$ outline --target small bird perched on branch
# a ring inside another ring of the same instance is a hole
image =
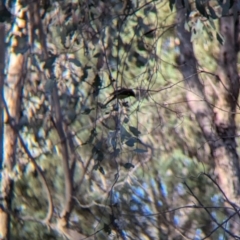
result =
[[[110,96],[113,96],[109,99],[111,100],[108,100],[106,104],[104,104],[105,107],[112,101],[116,99],[124,99],[130,97],[135,97],[135,94],[133,90],[132,89],[122,88],[118,90],[117,90],[110,94]]]

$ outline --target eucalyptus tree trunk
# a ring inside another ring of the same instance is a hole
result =
[[[4,69],[5,63],[4,65],[5,57],[5,27],[4,23],[0,23],[0,98],[2,99],[3,92],[4,74]],[[4,125],[3,120],[3,113],[4,109],[3,108],[3,104],[1,104],[0,111],[0,158],[0,171],[2,171],[3,167],[3,143],[4,139],[2,138],[4,137],[3,130],[4,132],[3,125]],[[4,210],[2,205],[0,208],[0,220],[1,218],[0,225],[0,239],[2,239],[2,237],[7,235],[6,229],[7,231],[8,227],[8,215],[2,210]],[[1,198],[2,200],[3,195],[1,190]]]
[[[181,1],[176,1],[177,13],[177,34],[180,41],[180,54],[177,59],[177,63],[184,78],[187,91],[186,96],[190,109],[194,114],[203,134],[206,139],[211,150],[212,158],[214,161],[214,170],[217,183],[222,192],[227,206],[231,206],[236,215],[238,213],[234,205],[235,204],[239,205],[240,187],[240,175],[239,158],[237,152],[237,147],[235,139],[236,133],[236,127],[235,116],[239,92],[239,78],[237,68],[238,40],[238,21],[235,21],[233,15],[228,17],[222,17],[219,22],[220,26],[220,31],[224,39],[224,43],[220,47],[217,75],[218,81],[218,85],[217,102],[215,107],[208,103],[204,91],[204,87],[200,81],[198,76],[197,65],[197,60],[195,56],[191,39],[191,33],[185,29],[184,25],[186,20],[186,10]]]
[[[24,77],[25,65],[25,61],[26,57],[24,51],[27,45],[26,36],[23,32],[26,27],[26,22],[23,8],[17,1],[15,8],[17,15],[13,24],[13,29],[11,39],[11,46],[9,47],[8,64],[6,67],[6,76],[4,86],[4,94],[2,104],[4,108],[4,133],[3,137],[4,147],[3,161],[1,163],[2,171],[1,188],[2,208],[0,212],[0,239],[10,239],[10,231],[11,215],[12,211],[11,207],[13,194],[14,178],[13,170],[16,162],[17,140],[17,134],[16,130],[20,115],[21,95],[22,85]],[[1,67],[4,61],[1,59]],[[5,44],[0,44],[3,48]],[[4,53],[5,49],[0,49]],[[1,53],[1,58],[5,55]],[[1,38],[3,38],[3,36],[1,32]],[[0,39],[4,41],[5,39]]]

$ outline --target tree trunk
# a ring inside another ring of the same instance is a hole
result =
[[[24,38],[23,34],[17,36],[15,32],[11,39],[12,46],[10,48],[10,52],[7,72],[7,76],[5,80],[4,93],[4,105],[5,109],[4,116],[4,150],[2,166],[2,180],[1,184],[2,204],[2,208],[0,211],[0,235],[1,239],[10,239],[10,225],[11,207],[13,191],[14,182],[13,177],[13,169],[15,165],[16,159],[15,160],[17,145],[17,136],[16,129],[19,119],[20,114],[21,94],[24,68],[25,64],[25,56],[19,48],[23,50],[27,43]],[[13,26],[16,24],[22,28],[26,28],[26,22],[23,17],[24,15],[22,11],[21,12],[22,6],[16,2],[16,11],[19,18],[16,18]]]
[[[239,186],[240,176],[239,160],[236,148],[237,147],[235,139],[236,133],[235,115],[238,102],[239,88],[239,80],[237,68],[237,59],[238,49],[237,45],[238,27],[238,21],[235,23],[233,16],[229,17],[224,17],[220,19],[220,29],[221,33],[224,38],[224,43],[221,47],[219,56],[218,69],[218,75],[219,79],[218,86],[218,97],[217,106],[214,110],[215,114],[214,122],[219,137],[222,139],[226,153],[226,158],[221,157],[221,152],[214,152],[216,165],[215,170],[218,177],[218,181],[221,187],[230,199],[234,202],[239,204],[239,200],[238,200],[240,192]]]
[[[186,10],[182,4],[182,1],[176,1],[177,11],[177,34],[180,40],[180,56],[176,59],[180,70],[185,80],[185,84],[188,90],[186,96],[190,109],[194,114],[204,136],[209,144],[214,162],[216,179],[219,186],[225,195],[224,199],[227,205],[232,203],[239,204],[240,169],[239,164],[239,160],[236,148],[235,135],[236,135],[235,114],[239,90],[239,81],[237,69],[237,36],[238,22],[234,22],[233,17],[225,17],[220,20],[220,30],[225,40],[224,44],[220,47],[219,66],[218,74],[219,78],[218,96],[217,107],[214,108],[208,103],[204,94],[204,87],[198,77],[197,68],[197,64],[191,40],[191,33],[186,30],[184,26],[186,18]]]
[[[2,101],[3,90],[4,77],[5,55],[5,27],[4,23],[0,23],[0,83],[1,99]],[[2,182],[1,189],[1,197],[0,218],[1,219],[0,224],[0,239],[5,239],[8,235],[8,231],[9,227],[8,222],[9,224],[8,218],[8,214],[4,212],[3,206],[4,202],[3,200],[4,194],[3,190],[2,188],[3,184]],[[1,106],[0,115],[1,113],[0,122],[0,152],[1,156],[0,161],[1,161],[0,165],[0,169],[2,172],[4,165],[3,167],[4,154],[3,149],[4,141],[3,112],[4,111],[2,102],[1,100]]]

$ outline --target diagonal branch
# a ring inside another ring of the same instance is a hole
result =
[[[57,132],[61,142],[62,163],[63,171],[64,171],[65,185],[65,203],[61,215],[62,218],[66,218],[65,219],[67,223],[70,214],[72,202],[73,181],[70,172],[71,172],[69,164],[70,160],[68,149],[67,139],[65,135],[65,132],[63,128],[63,121],[58,93],[58,91],[56,83],[55,84],[52,94],[52,108],[55,114],[55,123]]]
[[[17,126],[15,122],[10,120],[9,123],[11,127],[16,134],[20,142],[20,143],[24,150],[31,162],[33,164],[39,175],[47,194],[48,204],[48,211],[47,215],[43,221],[44,222],[48,225],[50,221],[53,213],[53,203],[49,187],[48,186],[47,181],[41,169],[37,164],[34,158],[28,149],[21,136],[18,130]],[[7,105],[4,99],[2,98],[1,100],[4,106],[8,119],[11,119],[11,117],[7,107]]]

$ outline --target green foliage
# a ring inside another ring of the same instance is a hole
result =
[[[56,221],[64,204],[64,170],[61,162],[62,158],[61,143],[54,122],[55,111],[51,96],[55,84],[57,85],[63,119],[67,137],[70,164],[73,157],[77,159],[73,173],[74,185],[73,207],[69,226],[87,235],[95,234],[97,239],[105,239],[114,232],[120,234],[121,227],[116,227],[112,221],[112,215],[119,221],[124,218],[123,229],[134,239],[144,239],[145,235],[150,239],[155,239],[160,235],[164,235],[166,230],[170,231],[174,225],[174,217],[178,217],[180,222],[178,228],[192,221],[190,232],[185,231],[192,239],[194,235],[193,229],[200,228],[208,218],[205,212],[185,209],[181,212],[172,210],[196,201],[186,188],[185,182],[201,198],[202,204],[206,206],[213,204],[210,199],[218,192],[208,179],[199,173],[210,171],[211,161],[209,150],[194,117],[189,111],[185,97],[186,90],[181,76],[175,67],[175,57],[179,50],[179,44],[174,31],[174,21],[175,13],[171,14],[174,8],[175,1],[169,0],[169,7],[165,1],[143,1],[92,1],[88,6],[88,1],[54,2],[58,8],[50,8],[43,19],[44,28],[48,30],[46,37],[47,45],[53,54],[41,62],[37,57],[28,70],[30,77],[24,81],[22,110],[24,123],[19,132],[38,165],[43,171],[53,198],[54,208],[53,222]],[[186,0],[184,4],[187,10],[186,29],[192,33],[192,39],[199,64],[204,71],[201,75],[204,82],[210,79],[208,72],[213,72],[217,66],[213,55],[218,51],[216,40],[222,44],[223,40],[218,32],[216,19],[227,13],[232,6],[230,2],[225,4],[218,2],[223,11],[221,16],[216,10],[216,6],[205,5],[203,1],[196,0],[196,8]],[[14,207],[21,209],[20,215],[43,219],[46,215],[48,203],[40,178],[34,174],[36,170],[28,160],[29,156],[20,149],[18,153],[19,163],[19,178],[16,182],[14,201]],[[50,231],[40,224],[33,221],[23,223],[13,220],[14,235],[24,239],[63,239],[58,233]],[[125,101],[115,100],[105,108],[100,108],[108,99],[110,93],[121,87],[128,87],[136,91],[136,98],[130,98]],[[39,73],[50,74],[45,80]],[[166,216],[168,211],[174,212],[170,217]],[[192,14],[197,10],[202,16]],[[73,142],[73,150],[70,146],[70,138]],[[212,104],[215,99],[208,99]]]

